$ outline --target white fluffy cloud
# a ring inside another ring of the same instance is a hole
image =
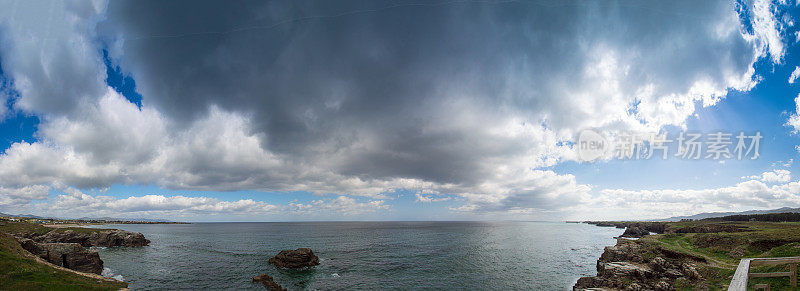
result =
[[[791,173],[789,170],[781,169],[776,169],[776,170],[765,172],[759,175],[744,177],[742,178],[749,179],[759,180],[767,183],[785,183],[791,181]]]
[[[566,209],[572,211],[574,219],[629,219],[664,218],[673,216],[688,215],[706,212],[739,211],[758,209],[771,209],[783,207],[800,207],[800,182],[779,183],[771,186],[757,180],[749,180],[728,187],[691,190],[669,189],[636,191],[617,189],[605,189],[595,196]]]
[[[790,116],[785,124],[787,126],[791,127],[793,131],[793,132],[797,133],[800,129],[800,94],[794,99],[795,105],[795,113],[790,115]]]
[[[19,188],[12,188],[0,187],[0,206],[26,204],[35,200],[42,200],[47,198],[49,193],[50,187],[43,185],[33,185],[31,186],[26,186]]]
[[[331,198],[321,198],[305,204],[295,202],[279,205],[249,199],[229,201],[199,196],[194,197],[153,195],[136,196],[120,199],[109,196],[86,194],[74,188],[64,188],[63,193],[48,201],[31,206],[14,208],[18,211],[34,211],[41,215],[77,218],[83,217],[146,218],[175,218],[189,217],[197,219],[209,219],[217,216],[236,217],[268,217],[280,219],[300,219],[304,220],[322,217],[328,219],[340,216],[353,216],[378,212],[390,211],[391,207],[382,200],[370,200],[360,202],[353,198],[342,196]],[[28,199],[44,199],[50,187],[38,186],[30,189],[20,189],[18,193]]]
[[[792,84],[798,79],[796,78],[800,77],[800,66],[797,66],[791,74],[788,80],[789,85],[790,84]]]
[[[731,90],[749,90],[758,80],[752,65],[762,57],[779,64],[785,51],[782,22],[766,0],[739,9],[751,30],[743,29],[738,11],[732,3],[698,2],[689,7],[663,2],[658,10],[694,11],[703,17],[684,17],[608,3],[556,8],[517,3],[506,6],[470,6],[456,12],[428,6],[433,17],[397,17],[428,26],[414,28],[387,22],[381,13],[333,25],[297,22],[301,33],[260,40],[247,32],[191,39],[180,36],[204,28],[171,25],[175,18],[144,10],[147,20],[126,14],[125,6],[139,3],[13,1],[0,3],[0,53],[3,69],[20,95],[14,109],[41,116],[37,143],[14,143],[0,158],[0,189],[57,186],[101,188],[116,184],[154,184],[168,189],[306,191],[321,194],[335,193],[337,198],[286,206],[297,211],[308,209],[354,213],[389,207],[381,200],[361,203],[348,196],[365,196],[383,200],[388,192],[403,189],[458,195],[465,203],[453,210],[464,212],[528,212],[560,209],[591,198],[591,186],[577,184],[574,176],[536,169],[571,159],[574,154],[566,142],[582,128],[655,131],[666,125],[683,125],[699,106],[713,106]],[[271,213],[282,207],[247,200],[228,202],[211,198],[147,196],[120,199],[83,194],[63,195],[43,205],[53,211],[192,212],[236,212]],[[135,77],[144,99],[141,109],[107,86],[101,50],[109,42],[112,58]],[[47,198],[30,189],[22,192],[0,191],[0,205]],[[395,30],[408,31],[417,47],[398,46],[384,36]],[[263,4],[269,20],[280,20],[277,4]],[[535,13],[553,22],[515,16],[516,9]],[[209,19],[208,25],[231,29],[225,19]],[[197,11],[217,11],[213,3],[198,3]],[[443,198],[416,194],[419,201],[430,202]],[[161,31],[160,24],[185,31]],[[338,11],[309,11],[325,15]],[[250,48],[265,47],[254,55]],[[795,115],[788,124],[800,124]],[[346,32],[361,31],[358,38]]]
[[[425,192],[431,192],[429,191],[423,191],[415,193],[416,202],[428,203],[437,202],[448,201],[452,199],[453,198],[448,196],[444,197],[438,197],[431,195],[424,195]]]

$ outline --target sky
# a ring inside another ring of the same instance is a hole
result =
[[[0,1],[0,212],[69,218],[96,217],[168,219],[182,221],[448,220],[532,220],[651,219],[707,212],[800,207],[800,131],[800,27],[800,12],[795,1],[436,1]],[[651,147],[660,133],[670,140],[667,157],[629,158],[617,154],[626,136],[644,136],[637,146]],[[716,133],[730,134],[723,148],[733,154],[738,135],[760,137],[757,150],[744,157],[712,158],[712,136]],[[607,140],[604,153],[592,161],[581,156],[579,136],[588,131]],[[678,136],[698,135],[705,150],[698,159],[683,158]]]

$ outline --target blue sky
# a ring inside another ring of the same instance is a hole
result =
[[[159,218],[194,221],[393,220],[479,220],[648,219],[715,211],[800,207],[800,183],[795,176],[800,135],[795,133],[798,86],[789,77],[800,70],[796,22],[800,21],[794,1],[751,1],[574,3],[557,7],[538,1],[437,2],[345,1],[244,2],[234,8],[214,1],[182,2],[82,2],[72,5],[54,2],[0,1],[0,102],[0,212],[75,217]],[[757,160],[666,159],[580,161],[573,147],[576,135],[584,129],[606,134],[699,132],[760,133],[763,137]]]

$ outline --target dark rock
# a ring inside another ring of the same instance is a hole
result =
[[[665,232],[666,228],[666,222],[625,222],[597,221],[587,221],[586,223],[598,226],[609,227],[623,228],[630,227],[634,226],[645,230],[649,232],[658,233],[660,234]]]
[[[646,230],[643,228],[636,226],[630,226],[628,227],[627,227],[623,234],[620,236],[624,237],[639,238],[649,234],[650,232]]]
[[[268,263],[274,265],[278,267],[293,268],[299,268],[312,266],[319,265],[319,258],[315,255],[311,249],[307,248],[300,248],[295,250],[284,250],[274,257],[269,259]]]
[[[258,282],[262,283],[265,287],[271,291],[284,291],[288,290],[277,283],[276,283],[272,277],[266,274],[262,274],[253,278],[253,282]]]
[[[88,250],[79,244],[75,243],[38,243],[28,239],[19,239],[20,244],[24,249],[41,258],[55,265],[71,269],[76,271],[88,273],[101,274],[103,269],[103,262],[96,251]]]
[[[40,243],[76,243],[86,247],[96,246],[99,247],[112,247],[121,246],[132,247],[145,246],[151,243],[141,233],[131,232],[120,230],[79,231],[70,230],[59,231],[61,230],[54,230],[41,235],[26,233],[16,235],[28,238]]]

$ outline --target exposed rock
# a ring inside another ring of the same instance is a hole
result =
[[[664,258],[660,257],[655,257],[650,263],[654,270],[659,271],[664,271],[667,266],[668,265],[666,260]]]
[[[650,232],[638,226],[630,226],[628,227],[627,227],[623,234],[620,236],[624,237],[639,238],[643,236],[651,234],[650,233]]]
[[[671,290],[671,286],[668,282],[664,281],[660,281],[655,285],[655,289],[661,291]]]
[[[573,287],[574,290],[598,290],[602,289],[615,290],[672,290],[676,280],[687,280],[688,284],[703,283],[703,278],[697,270],[695,263],[702,263],[705,259],[686,254],[679,253],[662,248],[656,244],[641,240],[621,240],[614,246],[606,247],[597,264],[597,276],[580,278]]]
[[[30,239],[40,243],[76,243],[86,247],[96,246],[99,247],[110,247],[121,246],[132,247],[145,246],[151,243],[141,233],[131,232],[120,230],[79,231],[69,230],[59,231],[61,230],[54,230],[41,235],[28,233],[16,234],[18,236]]]
[[[682,268],[683,274],[684,274],[691,279],[702,279],[702,277],[696,269],[693,264],[685,263],[682,264]]]
[[[604,251],[599,261],[608,262],[623,261],[638,262],[642,262],[643,260],[641,256],[643,252],[641,249],[641,244],[633,242],[625,242],[623,243],[619,243],[614,246],[609,246],[604,248]]]
[[[319,265],[319,258],[314,254],[312,250],[308,248],[300,248],[295,250],[284,250],[274,257],[269,259],[268,263],[273,264],[278,267],[295,268],[299,268],[312,266]]]
[[[263,274],[256,276],[253,278],[253,282],[258,282],[262,283],[265,287],[271,291],[286,291],[287,289],[282,287],[280,284],[276,283],[272,277],[266,274]]]
[[[605,277],[613,277],[617,276],[632,277],[636,277],[645,278],[652,277],[653,273],[651,269],[645,266],[638,265],[628,262],[601,262],[598,266],[598,276]]]
[[[740,258],[744,256],[746,252],[746,247],[744,246],[736,246],[729,252],[729,256],[732,258]]]
[[[96,251],[88,250],[79,244],[75,243],[38,243],[28,239],[19,239],[20,244],[24,249],[41,258],[53,264],[80,272],[101,274],[103,269],[103,262]]]

